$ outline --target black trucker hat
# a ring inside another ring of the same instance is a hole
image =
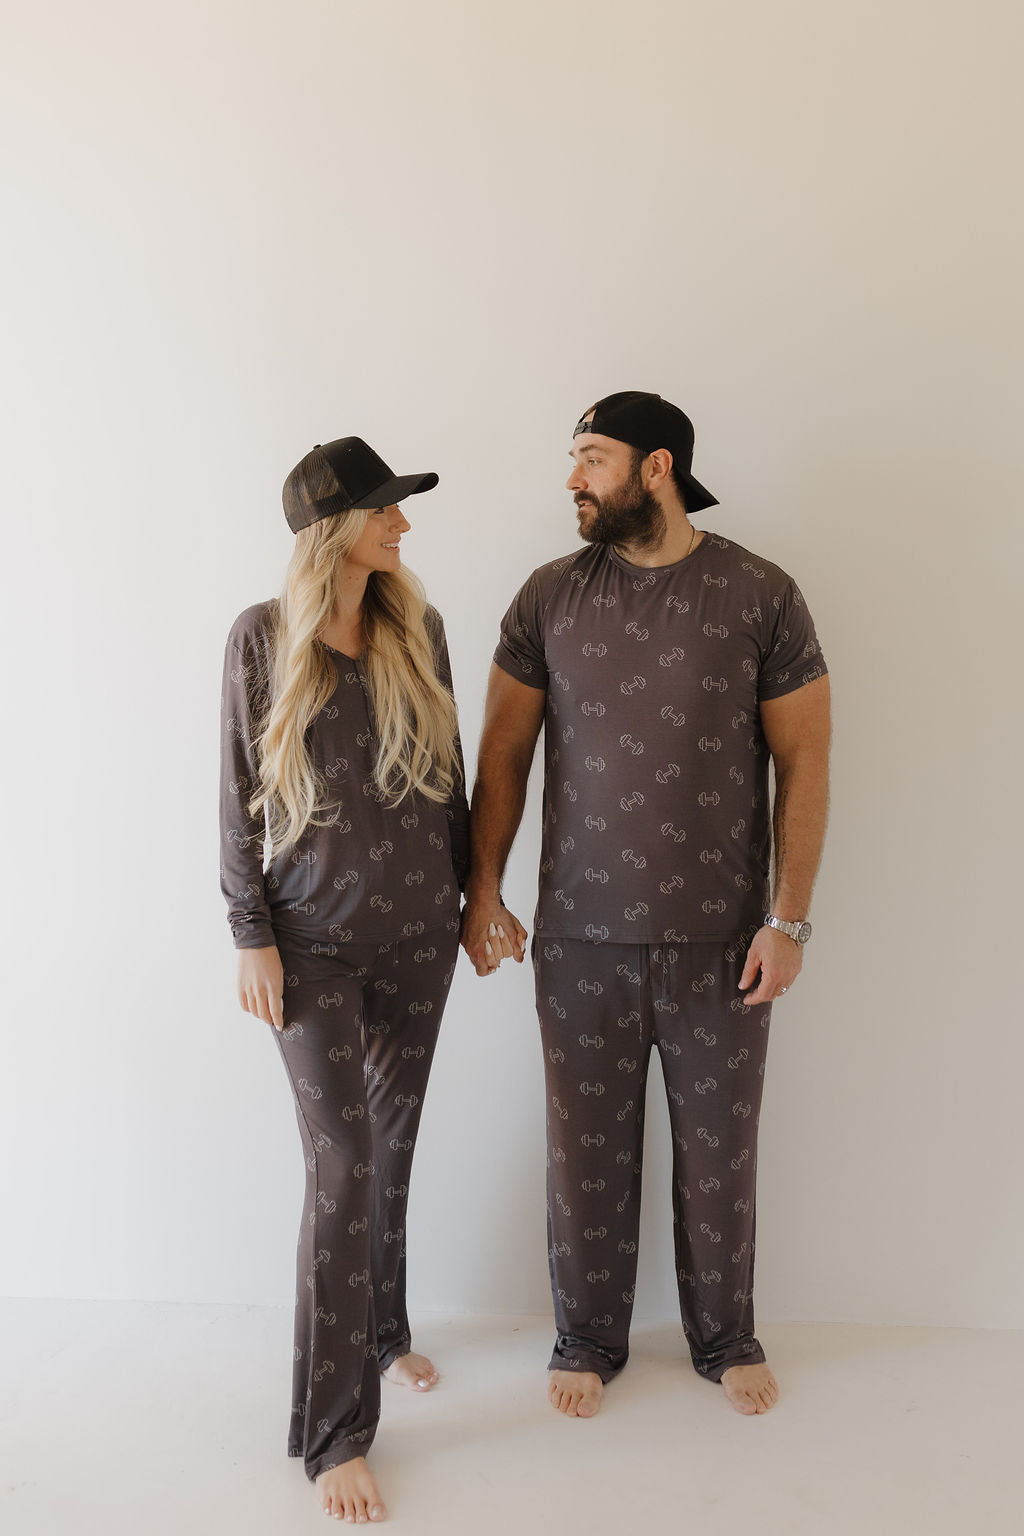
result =
[[[397,476],[366,442],[354,435],[314,447],[287,477],[283,490],[284,511],[289,526],[295,533],[328,516],[358,508],[376,509],[396,503],[410,495],[430,490],[438,484],[438,475],[434,472]],[[310,483],[332,482],[335,488],[314,497]]]
[[[717,499],[690,474],[694,444],[694,431],[692,423],[682,410],[653,393],[626,391],[612,394],[600,400],[586,412],[574,429],[573,438],[587,432],[609,437],[626,443],[648,454],[658,449],[666,449],[672,454],[674,470],[681,483],[686,512],[693,513],[718,504]]]

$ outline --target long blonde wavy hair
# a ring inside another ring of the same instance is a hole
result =
[[[361,535],[371,512],[358,509],[324,517],[298,532],[271,636],[272,672],[264,718],[257,736],[258,786],[250,807],[253,816],[265,815],[272,859],[299,840],[309,826],[328,824],[338,812],[310,756],[307,730],[338,684],[333,661],[319,638],[334,610],[345,558]],[[370,572],[363,601],[363,657],[378,744],[374,778],[381,801],[394,806],[414,792],[440,804],[448,800],[461,780],[455,701],[437,677],[434,651],[426,624],[427,596],[413,573],[401,568],[398,572]],[[323,487],[310,486],[313,501],[337,489],[328,465]]]

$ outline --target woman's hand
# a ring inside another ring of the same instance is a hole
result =
[[[242,949],[238,952],[238,996],[241,1008],[281,1031],[284,1027],[283,1010],[283,967],[277,946]]]
[[[495,973],[503,959],[512,959],[521,964],[524,958],[527,933],[518,920],[501,902],[500,895],[486,901],[467,892],[466,904],[462,911],[461,943],[480,977]]]

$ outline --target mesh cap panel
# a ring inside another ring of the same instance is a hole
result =
[[[287,477],[283,490],[283,500],[285,515],[290,528],[296,532],[327,516],[350,510],[351,503],[342,491],[332,467],[320,448],[313,448]]]

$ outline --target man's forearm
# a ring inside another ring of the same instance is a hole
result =
[[[808,914],[813,886],[820,862],[827,820],[828,798],[828,778],[827,761],[814,754],[785,768],[776,763],[776,788],[773,812],[774,842],[774,874],[772,912],[787,921],[803,920]]]
[[[470,866],[466,896],[479,897],[498,896],[506,862],[523,815],[530,764],[505,754],[500,761],[495,757],[481,758],[472,797],[470,817]]]

